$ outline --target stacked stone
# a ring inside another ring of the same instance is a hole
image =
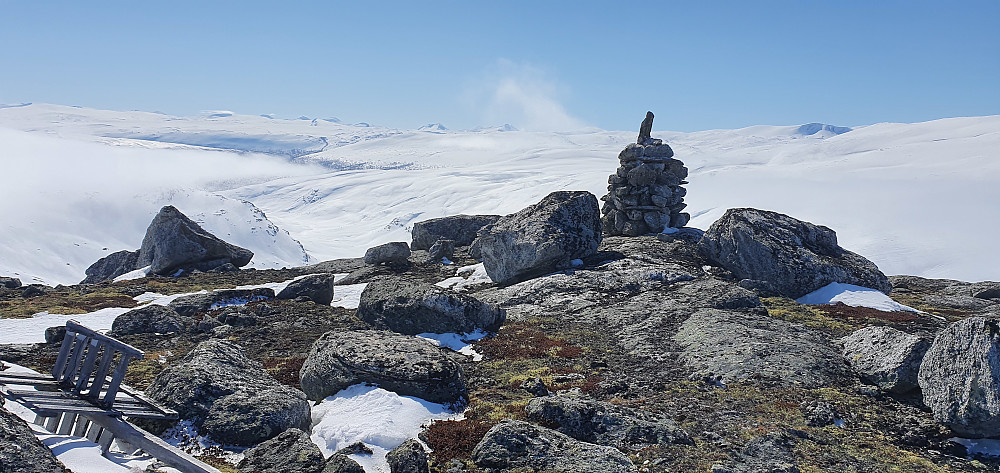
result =
[[[688,171],[681,161],[673,159],[674,151],[660,140],[649,137],[653,115],[649,111],[642,125],[637,143],[630,144],[619,154],[620,166],[609,178],[608,194],[603,197],[602,220],[604,234],[633,236],[661,232],[667,227],[679,228],[687,224],[690,218],[689,214],[681,211],[687,206],[683,201],[687,189],[683,188]]]

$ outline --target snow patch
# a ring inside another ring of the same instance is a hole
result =
[[[485,270],[483,263],[461,267],[456,272],[456,276],[435,283],[437,286],[451,289],[457,292],[461,292],[470,287],[483,284],[488,284],[493,282]]]
[[[353,459],[363,466],[367,473],[390,472],[384,457],[387,453],[409,439],[416,438],[424,426],[435,420],[462,419],[463,415],[450,410],[446,405],[432,403],[415,397],[399,395],[375,386],[359,384],[349,387],[325,399],[312,407],[312,440],[327,457],[343,448],[360,441],[372,448],[373,455],[350,455]]]
[[[106,331],[110,330],[114,320],[120,315],[131,310],[130,308],[106,308],[83,314],[52,314],[48,312],[41,312],[29,318],[9,319],[0,319],[0,344],[45,343],[44,332],[47,327],[62,326],[69,320],[75,320],[92,329],[99,331]]]
[[[888,312],[900,311],[921,312],[916,309],[906,306],[895,301],[880,291],[855,285],[834,282],[798,299],[799,303],[812,305],[833,304],[840,302],[852,307],[866,307]]]
[[[476,331],[462,334],[454,333],[420,333],[415,336],[426,339],[432,342],[438,346],[447,348],[467,356],[471,356],[474,361],[481,361],[484,357],[473,349],[472,342],[482,339],[490,334],[478,329]]]
[[[147,265],[145,267],[128,272],[117,277],[113,279],[113,282],[118,282],[122,281],[129,280],[139,279],[147,276],[152,265]]]
[[[334,297],[331,303],[331,306],[336,307],[341,307],[349,309],[355,309],[359,308],[361,295],[368,283],[362,283],[361,284],[334,286]]]

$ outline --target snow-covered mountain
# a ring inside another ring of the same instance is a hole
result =
[[[346,125],[324,120],[290,120],[244,115],[177,117],[145,112],[119,112],[34,104],[0,109],[0,187],[0,273],[53,283],[77,283],[90,263],[109,252],[136,248],[158,206],[171,203],[221,237],[257,253],[252,264],[264,267],[301,264],[306,260],[296,239],[314,260],[360,256],[368,246],[389,241],[407,241],[413,221],[460,213],[509,213],[535,202],[553,190],[580,189],[603,195],[619,151],[635,138],[636,131],[607,131],[592,128],[560,133],[516,131],[510,128],[432,132]],[[848,128],[821,124],[766,126],[687,133],[654,131],[652,136],[664,139],[691,170],[686,201],[695,227],[706,228],[729,207],[755,207],[777,211],[835,229],[842,245],[873,260],[887,273],[974,280],[1000,279],[1000,255],[992,248],[999,225],[993,206],[1000,198],[1000,115],[904,124],[888,123]]]

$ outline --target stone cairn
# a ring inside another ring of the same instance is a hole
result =
[[[619,155],[620,165],[616,173],[609,177],[608,194],[603,197],[602,220],[603,232],[608,235],[636,236],[651,233],[660,233],[667,227],[679,228],[687,224],[690,218],[688,213],[681,212],[687,205],[682,202],[687,190],[682,187],[689,172],[680,160],[673,159],[673,150],[661,140],[650,137],[653,118],[652,112],[648,112],[641,125],[637,142],[628,145]]]

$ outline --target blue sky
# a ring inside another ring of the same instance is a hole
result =
[[[584,125],[620,130],[636,129],[647,109],[657,114],[656,129],[686,131],[766,124],[785,125],[817,122],[854,126],[887,121],[914,122],[946,117],[1000,114],[1000,1],[866,1],[516,2],[202,2],[57,2],[0,0],[0,103],[42,102],[121,110],[146,110],[186,116],[219,109],[246,114],[274,113],[281,117],[330,117],[408,129],[436,121],[454,129],[508,123],[522,128],[561,129]]]

